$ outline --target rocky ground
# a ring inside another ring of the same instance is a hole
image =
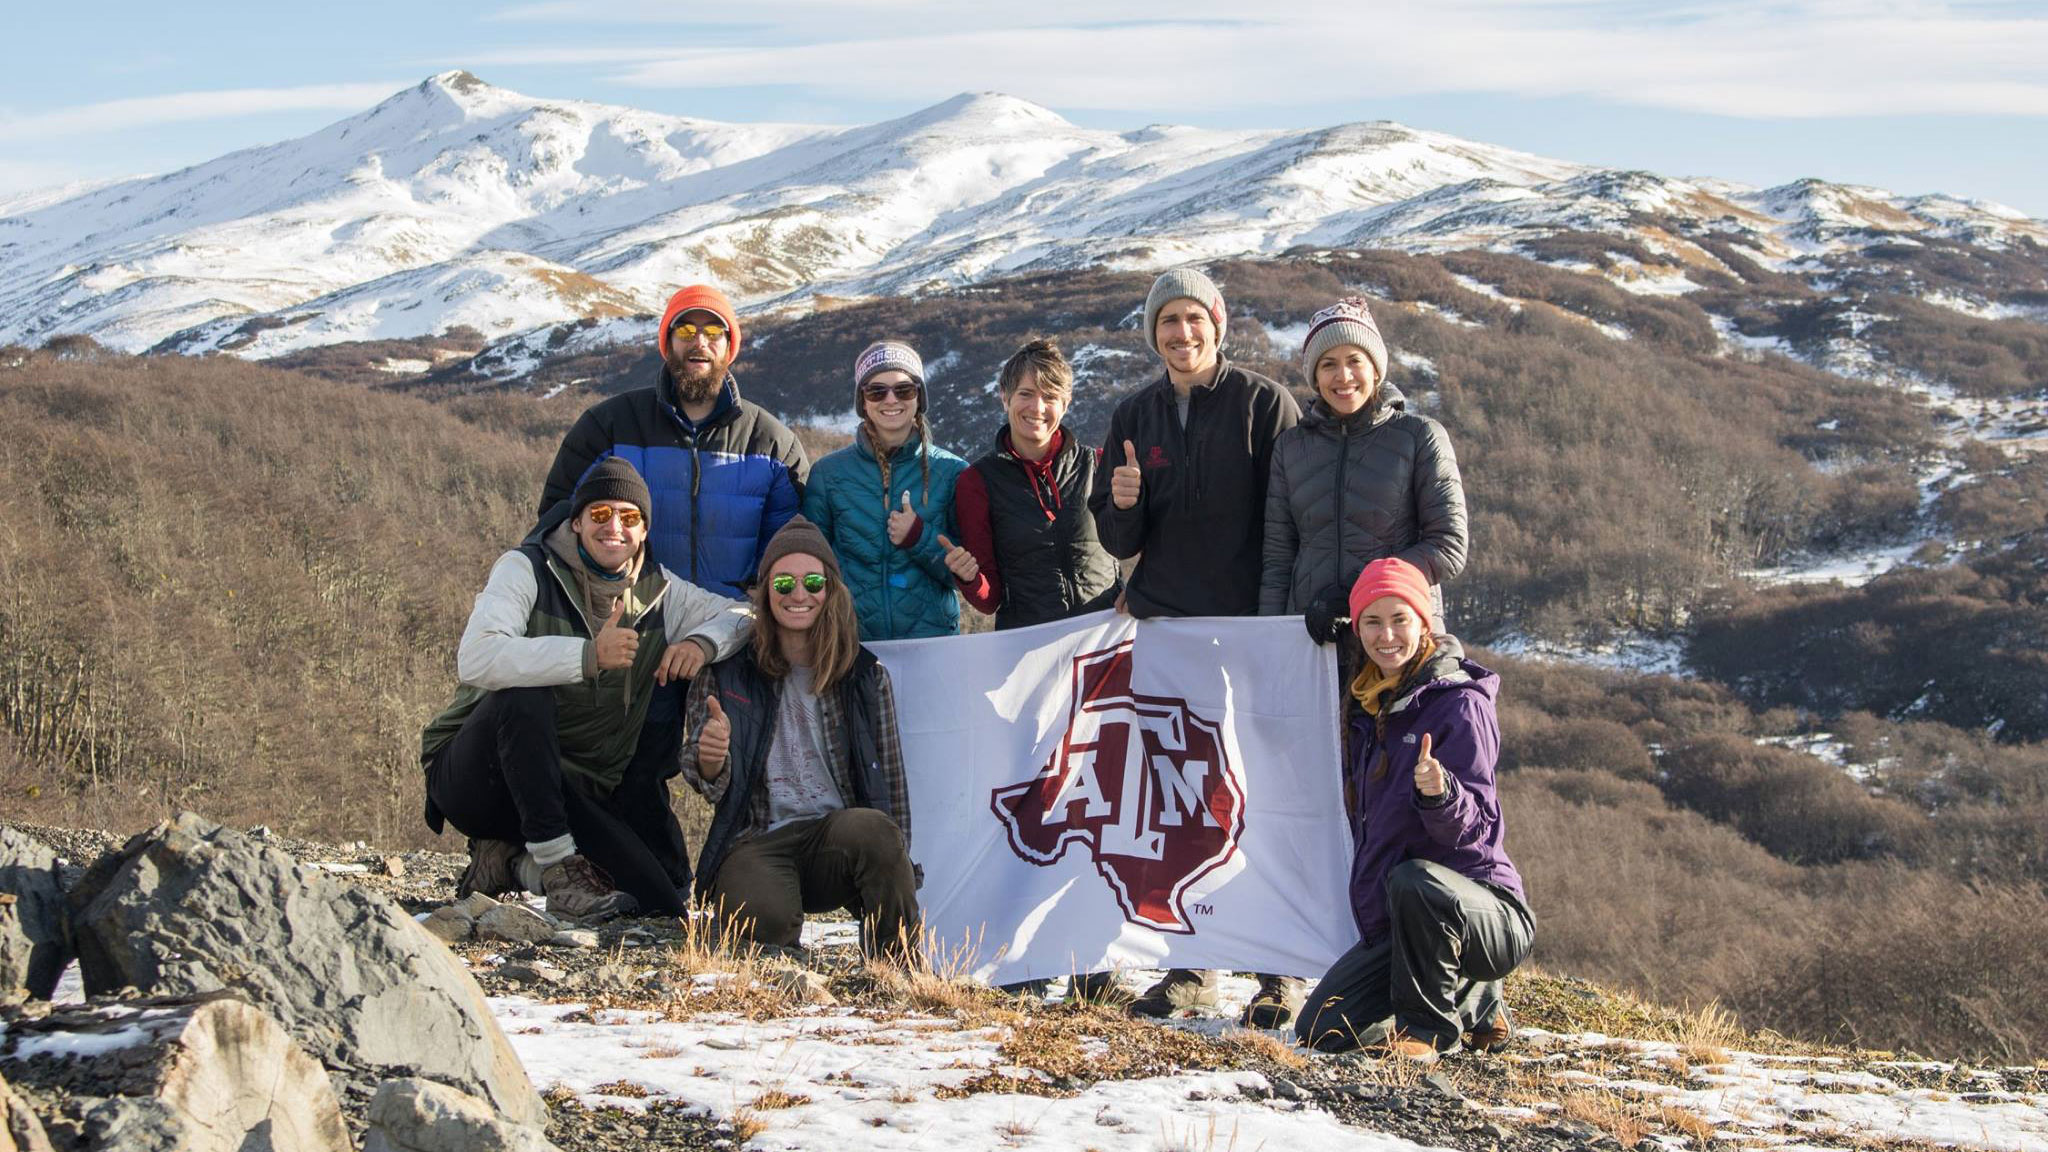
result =
[[[829,917],[810,925],[802,955],[732,957],[691,924],[644,919],[587,927],[546,922],[536,903],[450,908],[462,857],[291,841],[256,833],[303,864],[391,897],[443,938],[476,979],[550,1110],[549,1138],[562,1150],[856,1147],[1072,1147],[1194,1149],[1273,1147],[1447,1148],[1523,1152],[1595,1147],[1917,1148],[1947,1146],[2048,1149],[2048,1068],[1979,1069],[1876,1053],[1827,1050],[1741,1030],[1720,1011],[1675,1012],[1572,980],[1524,972],[1509,987],[1524,1031],[1501,1055],[1460,1054],[1429,1068],[1359,1056],[1305,1056],[1280,1033],[1247,1032],[1231,1023],[1253,982],[1226,978],[1221,1004],[1189,1008],[1163,1026],[1098,1006],[1016,998],[960,981],[872,972],[859,961],[852,923]],[[115,844],[103,834],[23,828],[79,866]]]

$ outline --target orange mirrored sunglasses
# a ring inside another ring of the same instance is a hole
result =
[[[622,526],[629,528],[639,527],[643,522],[643,515],[639,509],[631,507],[619,508],[603,504],[592,504],[585,510],[591,522],[596,525],[608,524],[616,513]]]

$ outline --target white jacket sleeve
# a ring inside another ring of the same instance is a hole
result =
[[[458,649],[457,669],[460,682],[488,691],[517,687],[541,687],[573,683],[583,679],[585,638],[573,636],[532,637],[525,634],[538,594],[532,561],[515,549],[502,555],[493,567],[486,587],[476,598]]]
[[[667,585],[665,624],[667,640],[671,645],[689,637],[700,637],[713,647],[713,662],[732,655],[751,638],[753,614],[750,603],[728,598],[695,585],[664,568]]]

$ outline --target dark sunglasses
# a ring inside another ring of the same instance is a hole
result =
[[[901,400],[915,399],[921,387],[912,381],[893,385],[869,384],[863,387],[863,397],[869,401],[879,401],[891,397]]]
[[[610,505],[594,504],[585,509],[590,521],[596,525],[607,525],[616,514],[622,526],[628,528],[639,527],[643,521],[643,515],[639,509],[633,508],[616,509]]]
[[[680,322],[670,329],[672,337],[679,337],[686,342],[694,341],[700,334],[709,342],[716,342],[725,338],[729,331],[723,324],[708,324],[700,325],[690,322]]]
[[[792,595],[798,586],[799,578],[793,574],[784,573],[775,575],[770,580],[770,586],[774,593],[781,596]],[[801,577],[802,586],[805,591],[815,595],[823,592],[828,585],[828,577],[823,573],[813,572]]]

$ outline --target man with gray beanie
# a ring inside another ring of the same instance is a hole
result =
[[[646,544],[653,508],[647,485],[629,462],[609,456],[586,471],[568,502],[568,518],[542,528],[499,558],[473,608],[456,655],[461,685],[453,701],[422,733],[427,823],[437,834],[447,822],[470,838],[470,863],[458,893],[528,890],[545,894],[550,912],[575,919],[599,920],[636,911],[680,916],[685,907],[687,863],[664,858],[682,838],[665,803],[658,810],[630,781],[659,779],[636,764],[654,687],[685,679],[736,650],[751,635],[749,607],[687,582],[647,558]]]
[[[1300,411],[1292,395],[1273,380],[1229,363],[1221,351],[1227,331],[1227,309],[1219,289],[1203,272],[1183,267],[1158,276],[1145,302],[1145,337],[1164,363],[1164,373],[1120,402],[1112,415],[1102,460],[1110,469],[1106,486],[1100,470],[1089,503],[1103,547],[1118,559],[1138,558],[1126,584],[1126,606],[1133,617],[1240,616],[1258,613],[1266,494],[1274,440],[1298,421]],[[1213,975],[1175,968],[1131,1006],[1136,1013],[1165,1017],[1178,1005],[1213,994]],[[1266,1028],[1283,1025],[1302,996],[1296,980],[1261,974],[1261,990],[1245,1013],[1247,1022]]]

